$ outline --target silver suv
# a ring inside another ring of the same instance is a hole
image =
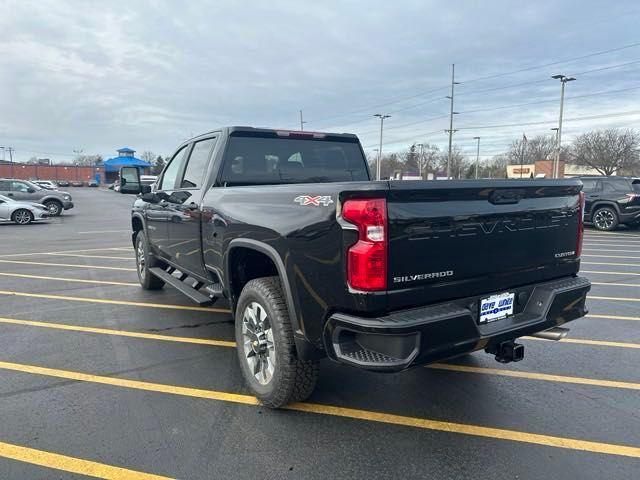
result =
[[[61,191],[47,190],[29,181],[17,179],[0,179],[0,194],[17,201],[32,202],[42,204],[46,206],[51,216],[59,216],[63,211],[74,207],[71,196],[68,192]]]

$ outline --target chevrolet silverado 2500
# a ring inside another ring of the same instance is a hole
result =
[[[501,362],[522,360],[525,348],[515,340],[528,334],[556,340],[567,334],[566,323],[584,316],[589,282],[578,275],[582,242],[584,201],[579,180],[372,181],[363,151],[355,135],[227,127],[193,138],[180,145],[153,186],[142,185],[137,168],[126,167],[121,170],[121,193],[139,193],[132,210],[133,239],[140,283],[145,289],[158,289],[169,283],[202,306],[224,297],[229,303],[235,322],[237,352],[243,376],[252,391],[266,406],[277,407],[309,397],[315,385],[322,356],[347,365],[382,372],[395,372],[484,349]]]

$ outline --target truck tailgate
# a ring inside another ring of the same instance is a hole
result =
[[[503,289],[576,273],[579,267],[577,252],[580,181],[576,180],[481,180],[469,181],[391,182],[387,203],[389,227],[388,279],[390,308],[479,294],[498,292]]]

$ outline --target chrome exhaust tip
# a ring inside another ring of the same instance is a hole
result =
[[[543,331],[530,335],[532,337],[556,341],[560,340],[566,337],[569,331],[568,328],[557,327],[553,327],[553,328]]]

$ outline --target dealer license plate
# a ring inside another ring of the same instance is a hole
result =
[[[480,304],[479,323],[482,324],[491,322],[505,318],[513,314],[515,293],[502,293],[485,298],[480,300]]]

